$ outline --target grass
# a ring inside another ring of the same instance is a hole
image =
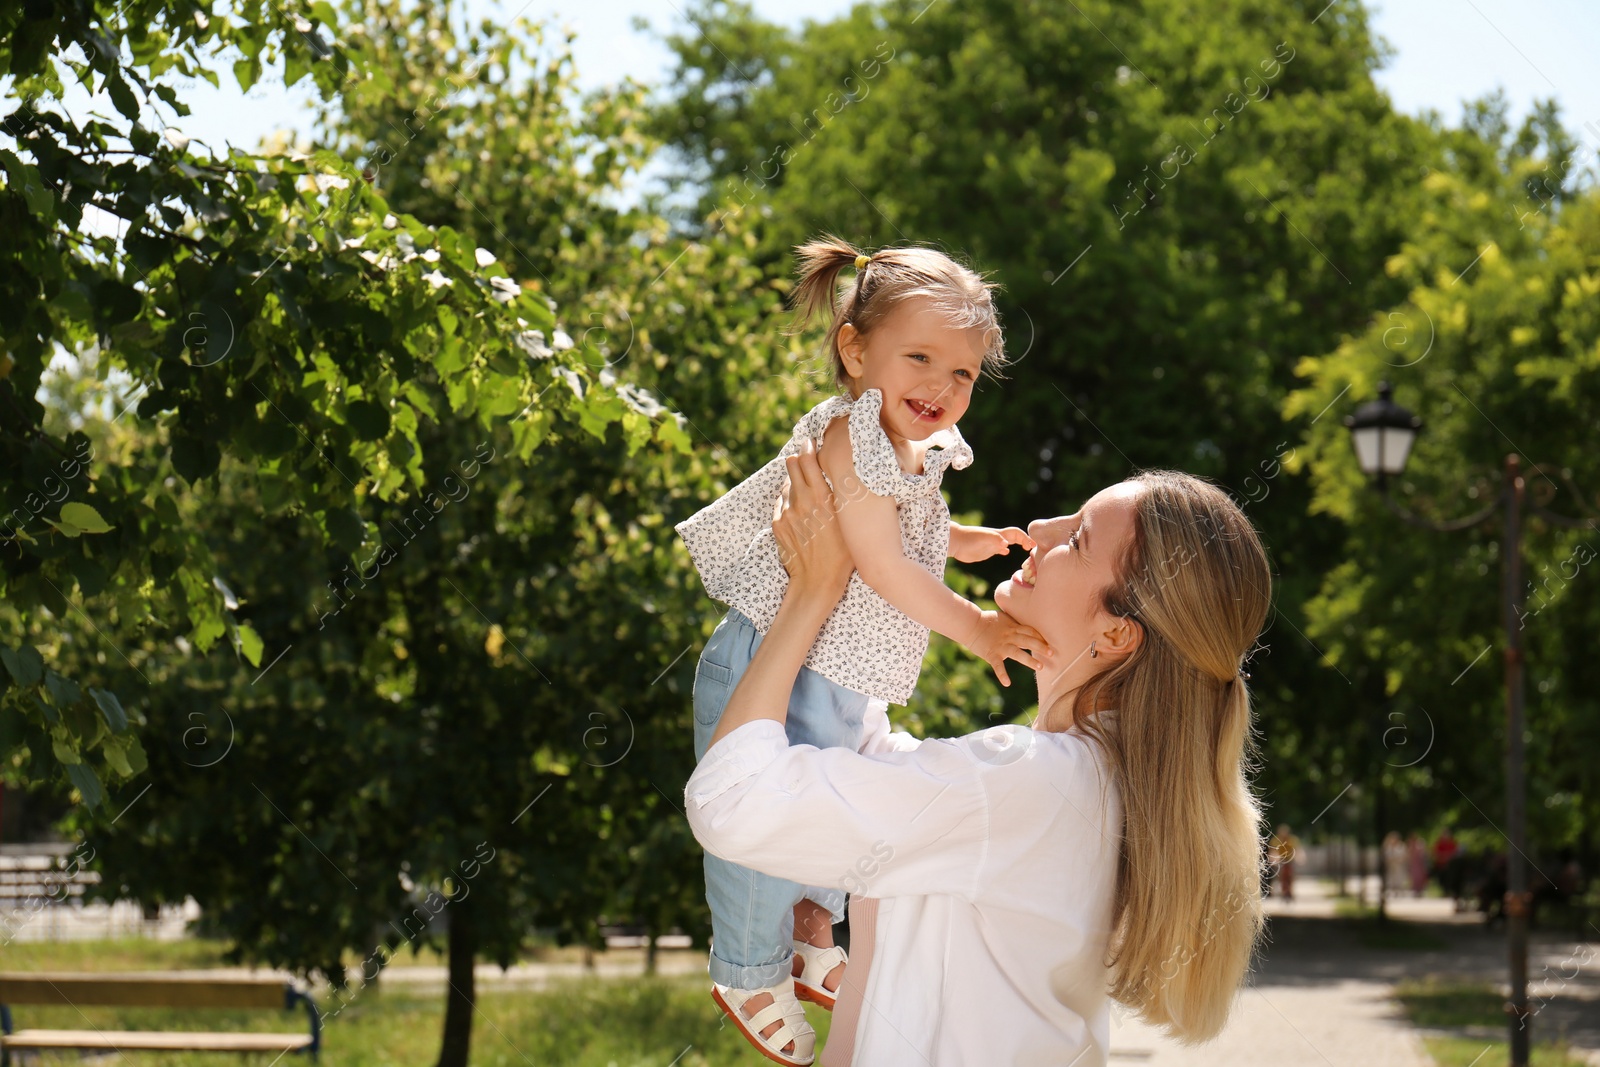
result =
[[[41,942],[13,942],[5,946],[1,969],[8,971],[135,971],[197,969],[229,966],[223,958],[224,942],[189,938],[175,941],[160,941],[143,938],[119,938],[108,940]]]
[[[1341,919],[1375,919],[1377,915],[1377,909],[1374,904],[1370,904],[1353,896],[1335,897],[1334,910],[1335,916]]]
[[[1448,947],[1448,942],[1427,929],[1423,924],[1399,920],[1390,916],[1380,923],[1376,906],[1359,904],[1355,898],[1339,898],[1335,904],[1335,914],[1354,934],[1363,947],[1378,949],[1413,951],[1441,950]]]
[[[1488,984],[1436,979],[1404,981],[1396,987],[1396,996],[1415,1025],[1430,1030],[1454,1030],[1477,1029],[1503,1032],[1507,1024],[1503,1008],[1505,997]],[[1488,1038],[1449,1034],[1424,1034],[1424,1045],[1438,1067],[1497,1067],[1508,1060],[1508,1042],[1504,1037]],[[1587,1060],[1571,1054],[1563,1043],[1534,1041],[1530,1067],[1586,1067]]]
[[[102,940],[45,942],[14,942],[4,945],[3,969],[9,971],[63,970],[68,971],[156,971],[238,966],[224,960],[226,941],[193,937],[172,941],[135,937]],[[558,947],[552,944],[536,943],[527,947],[520,958],[525,962],[581,962],[585,950],[577,945]],[[443,953],[424,946],[401,948],[386,964],[384,969],[446,965]],[[609,949],[602,958],[613,963],[643,963],[644,949]],[[358,968],[364,959],[356,954],[346,954],[345,964]]]
[[[1508,1059],[1507,1041],[1486,1041],[1472,1038],[1427,1036],[1424,1040],[1425,1049],[1438,1067],[1501,1067]],[[1587,1067],[1587,1060],[1572,1056],[1564,1047],[1536,1042],[1531,1052],[1530,1067]]]
[[[724,1025],[701,977],[624,980],[579,979],[557,982],[545,991],[479,991],[471,1057],[474,1067],[525,1067],[526,1063],[603,1067],[747,1067],[757,1055],[731,1025]],[[385,1067],[398,1063],[427,1063],[436,1060],[442,1029],[443,995],[380,987],[356,994],[324,1027],[321,1063],[327,1067]],[[303,1015],[258,1011],[40,1007],[16,1006],[13,1011],[17,1028],[186,1029],[297,1031],[303,1027]],[[124,1053],[117,1061],[130,1067],[240,1067],[239,1054]],[[830,1014],[807,1004],[807,1015],[821,1040],[826,1037]],[[41,1057],[41,1064],[79,1063],[76,1052]],[[271,1058],[257,1060],[257,1067],[265,1067]]]
[[[710,1000],[706,978],[558,979],[540,991],[479,987],[471,1057],[474,1067],[526,1067],[527,1063],[597,1067],[744,1067],[759,1058]],[[386,1067],[398,1063],[434,1063],[443,1027],[444,994],[381,981],[371,989],[355,989],[342,1001],[324,989],[317,997],[325,1018],[320,1063],[326,1067]],[[15,1005],[12,1010],[15,1028],[306,1032],[305,1012]],[[222,966],[223,943],[203,940],[163,941],[129,938],[94,942],[14,943],[6,947],[2,968],[11,971],[97,971],[166,970]],[[120,1054],[122,1067],[268,1067],[274,1057],[259,1055],[148,1052]],[[807,1016],[823,1041],[831,1014],[806,1004]],[[40,1056],[42,1065],[81,1064],[78,1052]],[[581,958],[581,949],[529,953],[549,959]],[[424,951],[416,963],[437,962],[437,957]],[[613,950],[606,960],[631,955]],[[281,1067],[304,1062],[284,1057]]]
[[[1417,1026],[1431,1028],[1457,1028],[1473,1026],[1503,1027],[1506,1023],[1503,1007],[1506,997],[1484,983],[1429,979],[1403,981],[1396,988],[1396,996]]]

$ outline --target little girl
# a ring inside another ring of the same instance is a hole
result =
[[[701,654],[693,688],[696,758],[703,756],[730,694],[776,614],[788,582],[770,525],[786,477],[785,458],[816,441],[824,473],[835,490],[839,522],[857,569],[813,646],[791,694],[786,730],[790,743],[858,748],[869,705],[905,704],[913,692],[932,629],[956,641],[990,663],[1003,684],[1009,685],[1004,659],[1038,667],[1031,651],[1043,647],[1037,632],[959,597],[941,582],[947,555],[970,563],[1033,544],[1023,531],[954,525],[939,489],[945,468],[970,466],[973,453],[957,429],[981,370],[1003,363],[1001,335],[988,283],[940,252],[919,248],[889,248],[867,256],[839,239],[827,237],[800,246],[800,325],[825,308],[830,320],[827,342],[840,393],[807,412],[778,456],[709,506],[677,525],[709,595],[730,606]],[[809,887],[758,873],[707,853],[704,863],[714,930],[709,967],[715,1001],[770,1060],[796,1066],[813,1062],[814,1035],[795,996],[832,1008],[846,956],[832,941],[831,923],[843,918],[845,870],[839,888]],[[848,265],[857,273],[841,291],[837,278]]]

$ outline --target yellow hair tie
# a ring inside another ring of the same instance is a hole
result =
[[[858,254],[854,261],[854,266],[858,271],[864,269],[871,260],[872,256],[864,254]]]

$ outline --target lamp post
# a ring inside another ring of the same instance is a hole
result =
[[[1385,504],[1408,524],[1425,529],[1447,532],[1467,529],[1489,521],[1497,511],[1503,511],[1502,612],[1505,635],[1506,759],[1507,886],[1504,900],[1509,954],[1510,992],[1507,1008],[1511,1067],[1528,1067],[1530,1041],[1527,996],[1527,951],[1531,904],[1527,881],[1524,751],[1521,526],[1524,509],[1557,526],[1596,529],[1597,520],[1576,520],[1553,513],[1528,498],[1519,455],[1506,455],[1500,493],[1481,512],[1450,521],[1433,521],[1408,512],[1389,494],[1387,478],[1401,474],[1423,421],[1393,401],[1389,382],[1379,385],[1379,399],[1363,404],[1345,419],[1361,471],[1373,478]]]

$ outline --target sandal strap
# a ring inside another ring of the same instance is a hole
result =
[[[780,1046],[788,1043],[783,1035],[792,1033],[788,1018],[790,1013],[782,1002],[775,1001],[752,1016],[745,1016],[748,1023],[754,1030],[761,1031],[774,1022],[783,1020],[784,1024],[770,1039]]]
[[[805,1017],[803,1006],[796,996],[791,980],[776,986],[747,990],[718,986],[724,997],[743,1021],[753,1038],[778,1055],[809,1063],[814,1054],[816,1034]],[[769,993],[774,1001],[751,1016],[744,1013],[743,1004],[760,993]],[[770,1024],[781,1021],[781,1025],[770,1037],[762,1037],[761,1032]],[[791,1054],[781,1050],[792,1042],[795,1048]]]
[[[820,948],[796,941],[793,948],[803,961],[803,971],[797,980],[814,987],[821,987],[825,978],[837,965],[848,964],[848,958],[844,949],[838,946]]]

